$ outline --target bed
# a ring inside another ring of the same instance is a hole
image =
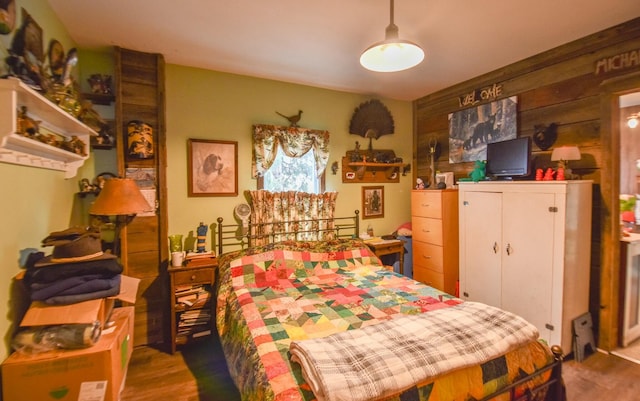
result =
[[[302,241],[295,238],[253,246],[251,242],[251,228],[225,226],[220,218],[218,229],[219,268],[216,289],[216,326],[230,373],[244,400],[411,400],[434,401],[457,400],[564,400],[564,390],[561,379],[561,349],[541,343],[526,322],[515,328],[516,318],[501,310],[486,310],[482,305],[466,302],[394,272],[382,263],[357,235],[358,217],[356,212],[351,236],[345,233],[345,225],[341,224],[341,234],[327,234],[322,241]],[[238,250],[225,251],[227,242]],[[491,324],[491,329],[482,328],[481,324]]]

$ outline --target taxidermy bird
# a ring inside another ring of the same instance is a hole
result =
[[[290,127],[298,127],[297,123],[301,120],[301,114],[304,112],[301,110],[299,110],[297,115],[287,116],[280,113],[276,111],[277,114],[283,117],[289,121],[290,123]]]

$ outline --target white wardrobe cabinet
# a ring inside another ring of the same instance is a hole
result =
[[[572,320],[588,311],[590,265],[592,181],[525,181],[503,182],[459,182],[460,297],[467,300],[482,302],[513,312],[525,318],[537,327],[541,337],[551,345],[560,344],[567,353],[572,349]]]

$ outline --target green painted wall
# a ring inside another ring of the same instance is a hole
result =
[[[52,249],[41,248],[40,243],[50,232],[67,228],[78,218],[80,208],[76,194],[78,186],[77,181],[86,174],[83,167],[75,178],[65,179],[64,172],[0,163],[0,187],[2,191],[0,198],[0,209],[2,213],[0,228],[0,302],[0,332],[5,345],[0,347],[0,360],[5,358],[10,352],[10,342],[12,335],[25,306],[21,296],[14,295],[15,284],[13,279],[21,270],[19,262],[21,251],[32,248],[48,252]],[[43,45],[45,52],[49,42],[53,37],[61,42],[66,52],[75,45],[45,0],[17,0],[17,28],[22,23],[21,8],[25,9],[43,29]],[[0,35],[0,59],[4,60],[8,53],[14,33],[7,35]],[[93,164],[88,159],[87,164]]]
[[[366,146],[362,138],[348,134],[349,121],[356,107],[372,97],[168,64],[166,70],[166,85],[169,233],[189,234],[201,221],[211,225],[221,216],[228,222],[233,220],[232,211],[236,204],[244,202],[243,191],[256,188],[256,181],[250,177],[251,153],[251,125],[256,124],[287,124],[286,120],[274,113],[292,114],[299,109],[304,110],[301,126],[328,130],[332,135],[330,164],[341,161],[347,150],[354,149],[356,139]],[[62,172],[0,163],[0,184],[3,189],[0,204],[3,217],[0,226],[0,309],[0,330],[5,346],[0,346],[0,360],[9,355],[11,337],[27,304],[15,291],[14,278],[20,271],[20,257],[24,250],[40,250],[49,253],[52,249],[40,247],[40,241],[50,233],[78,224],[84,224],[91,197],[81,199],[76,195],[79,179],[86,178],[93,179],[96,174],[115,167],[115,151],[95,151],[75,178],[65,179]],[[191,198],[187,196],[186,171],[187,164],[186,143],[188,138],[213,139],[238,141],[239,197]],[[389,233],[410,219],[410,205],[411,175],[400,177],[400,183],[385,184],[385,218],[362,221],[362,231],[370,223],[377,234]],[[408,163],[412,158],[412,103],[380,98],[394,117],[396,133],[373,142],[375,149],[392,149]],[[23,6],[43,29],[43,45],[45,49],[52,38],[59,40],[67,51],[75,45],[45,0],[17,0],[18,14]],[[326,189],[339,192],[337,214],[346,215],[361,207],[361,184],[342,184],[340,173],[333,175],[329,171],[326,181]],[[114,64],[110,52],[80,49],[78,81],[86,91],[86,77],[92,73],[111,73]],[[0,36],[0,58],[5,59],[13,35]],[[113,118],[113,107],[95,107],[104,118]]]
[[[349,124],[355,108],[372,97],[348,93],[175,65],[166,65],[166,89],[169,234],[190,234],[201,221],[210,226],[220,216],[228,223],[233,221],[233,207],[245,200],[242,192],[256,188],[256,180],[251,178],[251,130],[253,124],[289,124],[276,111],[288,115],[295,114],[300,108],[303,112],[300,127],[327,130],[331,133],[331,154],[329,166],[335,161],[340,163],[347,150],[353,150],[357,139],[365,148],[369,142],[348,132]],[[238,141],[239,197],[188,197],[187,180],[187,138]],[[413,185],[411,175],[400,176],[400,182],[384,184],[385,192],[384,218],[363,220],[361,226],[361,232],[370,224],[377,235],[392,233],[400,224],[410,220],[410,191]],[[391,112],[395,123],[395,134],[382,137],[373,143],[374,149],[392,149],[408,163],[412,158],[412,103],[379,98]],[[328,171],[326,177],[326,190],[339,192],[337,203],[337,215],[349,215],[361,207],[361,186],[382,184],[343,184],[340,173],[333,175]],[[211,247],[211,238],[207,247]]]

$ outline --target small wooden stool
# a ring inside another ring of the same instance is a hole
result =
[[[596,348],[592,326],[593,328],[591,314],[588,312],[573,320],[574,338],[574,350],[575,360],[579,362],[583,361],[585,357],[585,350],[588,345],[591,349],[591,352],[595,352]]]

